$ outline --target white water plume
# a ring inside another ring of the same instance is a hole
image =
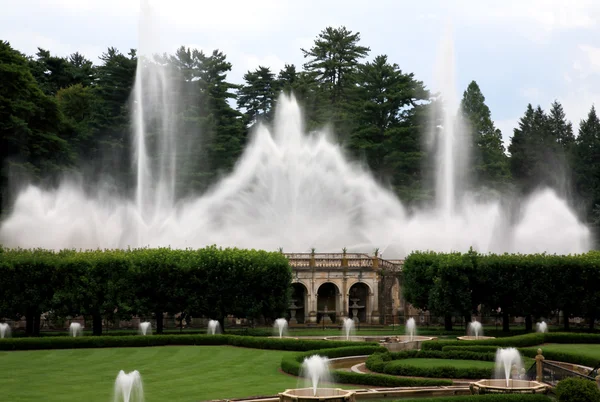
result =
[[[331,141],[324,131],[308,134],[304,128],[301,108],[294,97],[280,96],[272,126],[259,125],[255,130],[234,170],[203,195],[177,200],[175,194],[178,154],[178,133],[181,103],[173,94],[176,81],[162,66],[140,59],[134,90],[133,138],[137,173],[137,188],[135,198],[118,197],[99,191],[93,194],[86,193],[81,185],[66,181],[52,191],[29,185],[18,194],[11,212],[0,225],[0,244],[11,247],[76,248],[84,249],[170,246],[174,248],[201,247],[212,244],[276,251],[279,247],[292,252],[308,251],[313,246],[320,252],[336,252],[344,247],[350,252],[369,252],[378,247],[388,258],[401,258],[415,250],[466,251],[471,247],[482,252],[522,252],[579,253],[589,251],[591,243],[589,230],[552,190],[544,190],[523,201],[522,209],[515,218],[513,208],[504,208],[499,201],[483,202],[460,190],[462,177],[460,163],[467,157],[459,153],[462,134],[456,120],[456,102],[453,45],[449,39],[443,47],[439,80],[444,83],[444,121],[438,135],[436,203],[434,207],[408,212],[396,195],[378,183],[368,171],[348,158],[339,145]],[[151,54],[151,35],[156,35],[151,19],[141,17],[141,55]],[[159,158],[149,158],[147,149],[150,143],[158,149]]]

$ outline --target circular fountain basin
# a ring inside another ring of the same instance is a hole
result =
[[[470,384],[470,388],[471,394],[544,394],[548,392],[548,385],[536,381],[522,380],[514,380],[512,379],[508,380],[508,385],[506,379],[485,379]]]
[[[421,349],[422,342],[436,340],[436,337],[414,336],[402,335],[404,336],[398,336],[388,339],[390,340],[381,344],[392,352],[407,350],[416,350]]]
[[[437,339],[437,337],[417,336],[412,336],[404,335],[402,336],[397,336],[391,339],[392,341],[401,342],[418,342],[429,341]]]
[[[343,341],[369,342],[388,342],[391,338],[388,336],[352,336],[348,337],[344,336],[331,336],[323,338],[324,340]]]
[[[495,337],[485,336],[461,336],[456,338],[459,340],[463,340],[474,341],[482,340],[495,339]]]
[[[318,388],[315,396],[313,388],[301,388],[299,389],[288,389],[281,393],[279,393],[279,401],[282,402],[324,401],[335,402],[355,402],[355,391],[345,390],[338,388]]]

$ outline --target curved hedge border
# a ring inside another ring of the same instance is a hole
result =
[[[440,378],[457,378],[472,379],[491,378],[493,370],[477,368],[459,368],[451,366],[426,368],[413,366],[403,363],[401,360],[415,358],[432,358],[439,359],[493,361],[495,360],[495,352],[489,352],[479,353],[465,350],[443,351],[420,351],[412,350],[394,353],[384,352],[371,355],[367,360],[366,365],[369,370],[380,373],[395,375]]]
[[[487,394],[483,395],[456,396],[448,397],[419,398],[403,399],[393,402],[518,402],[522,401],[533,402],[548,402],[552,399],[545,395],[535,394]]]
[[[10,351],[23,350],[62,349],[98,348],[121,347],[144,347],[177,345],[181,346],[188,345],[229,345],[249,348],[296,351],[307,351],[321,349],[332,346],[332,341],[320,340],[309,340],[283,339],[247,336],[225,335],[162,335],[140,336],[125,335],[127,336],[53,337],[29,338],[16,338],[0,339],[0,350]],[[357,346],[357,342],[349,341],[335,341],[337,347]],[[373,347],[376,343],[360,342],[361,345]]]
[[[376,374],[361,374],[347,371],[337,370],[332,370],[331,375],[333,381],[339,383],[356,384],[387,387],[404,387],[427,386],[443,386],[452,385],[452,381],[448,380],[438,380],[403,378],[388,375]],[[284,357],[281,362],[281,369],[285,372],[292,375],[300,376],[301,372],[302,363],[305,358],[316,354],[327,357],[332,358],[380,353],[388,350],[380,346],[352,346],[350,347],[343,347],[323,349]]]
[[[542,350],[544,356],[546,360],[550,360],[583,365],[593,367],[599,363],[598,359],[585,355],[567,352],[559,352],[548,350],[544,350],[543,346],[539,346]],[[443,348],[443,352],[462,352],[485,353],[495,353],[498,347],[494,346],[447,346]],[[533,358],[537,355],[537,351],[538,347],[518,348],[522,355],[526,357]]]
[[[593,358],[585,355],[567,352],[546,351],[543,347],[543,343],[572,344],[600,344],[600,335],[587,333],[546,333],[542,334],[536,333],[526,335],[503,338],[475,341],[431,341],[423,342],[422,351],[464,352],[468,351],[476,353],[495,353],[498,347],[517,347],[524,357],[534,358],[537,353],[538,347],[542,348],[545,359],[594,367],[599,363],[598,359]]]
[[[504,338],[488,339],[476,341],[450,341],[446,340],[428,341],[422,343],[422,350],[442,350],[446,347],[451,346],[459,346],[463,347],[482,346],[513,347],[521,348],[535,346],[545,343],[565,343],[582,344],[586,343],[593,344],[600,344],[600,334],[580,333],[560,333],[534,333]]]

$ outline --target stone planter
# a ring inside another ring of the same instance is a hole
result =
[[[302,388],[298,389],[289,389],[279,394],[279,402],[313,402],[317,401],[338,402],[355,402],[355,392],[338,388],[317,388],[317,392],[315,396],[312,388]]]
[[[470,384],[470,388],[471,394],[546,394],[548,391],[548,385],[536,381],[520,380],[516,380],[510,379],[508,382],[508,387],[505,379],[485,379]]]

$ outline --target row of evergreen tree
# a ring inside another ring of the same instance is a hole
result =
[[[278,73],[265,66],[247,72],[241,85],[228,82],[227,75],[232,67],[222,51],[216,50],[209,54],[182,46],[174,54],[157,56],[152,62],[167,64],[178,72],[185,106],[179,118],[188,142],[198,145],[185,148],[189,154],[179,172],[180,188],[199,193],[232,168],[241,153],[252,125],[258,121],[271,119],[280,92],[293,92],[303,106],[308,130],[329,124],[346,149],[365,162],[378,180],[392,187],[403,201],[408,203],[425,202],[433,197],[433,188],[426,180],[431,169],[430,153],[423,140],[430,130],[427,118],[439,104],[440,97],[430,92],[424,84],[382,55],[369,59],[370,48],[360,44],[360,34],[347,29],[328,27],[319,34],[310,49],[300,49],[306,61],[302,68],[288,64]],[[125,55],[111,46],[101,57],[97,65],[78,53],[61,58],[41,48],[35,56],[27,56],[12,48],[8,42],[0,42],[0,190],[5,208],[9,200],[9,176],[17,183],[25,178],[53,183],[65,172],[80,171],[94,180],[104,176],[108,166],[117,188],[130,188],[133,173],[130,148],[131,110],[130,95],[134,82],[138,58],[134,49]],[[503,145],[501,132],[495,126],[481,90],[473,80],[465,91],[461,102],[463,114],[472,131],[467,151],[471,158],[468,182],[477,187],[526,194],[541,185],[551,186],[567,197],[593,224],[600,220],[600,121],[593,106],[575,134],[559,102],[553,102],[548,112],[528,104],[506,150]]]

